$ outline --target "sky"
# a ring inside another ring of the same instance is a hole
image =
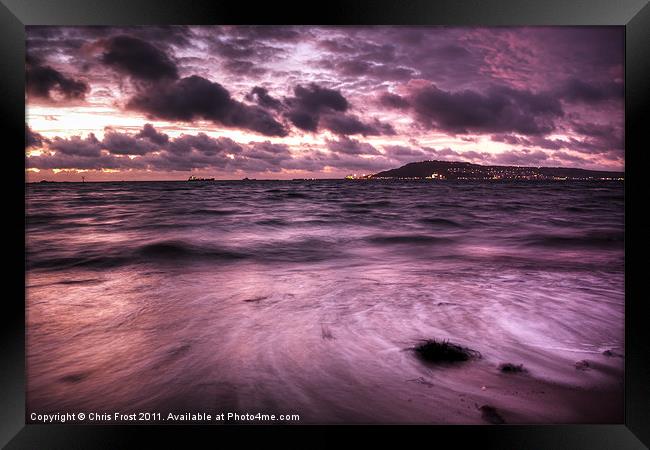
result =
[[[146,27],[64,27],[26,26],[26,166],[28,181],[50,180],[73,181],[136,180],[181,180],[191,175],[230,179],[338,178],[351,174],[368,174],[422,160],[450,160],[495,165],[574,167],[601,170],[624,170],[624,27],[375,27],[255,26]]]

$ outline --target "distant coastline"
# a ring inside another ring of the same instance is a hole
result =
[[[427,179],[434,180],[479,181],[512,181],[516,180],[529,181],[539,180],[544,181],[565,181],[569,180],[580,181],[601,180],[605,181],[618,180],[624,180],[624,172],[587,170],[579,168],[550,167],[509,166],[503,165],[499,166],[474,164],[466,162],[429,160],[418,162],[412,162],[398,168],[392,169],[369,175],[347,175],[346,180],[364,180],[371,179],[375,180],[388,179],[413,180]]]
[[[372,174],[351,174],[341,178],[309,178],[275,179],[217,179],[213,177],[192,177],[188,179],[168,180],[85,180],[86,183],[175,182],[236,182],[279,181],[291,182],[302,181],[365,180],[439,180],[462,181],[608,181],[624,181],[624,171],[601,171],[578,168],[554,167],[509,166],[482,165],[457,161],[449,161],[429,160],[409,163],[398,168],[391,169]],[[59,181],[42,179],[37,181],[27,181],[26,184],[75,183],[83,183],[82,179],[78,181],[64,180]]]

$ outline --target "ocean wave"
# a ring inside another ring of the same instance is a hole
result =
[[[74,253],[69,252],[64,255],[38,256],[29,252],[27,256],[27,269],[41,269],[62,270],[74,268],[107,269],[121,266],[143,264],[158,264],[169,265],[195,263],[229,263],[245,260],[255,260],[261,262],[283,262],[287,263],[298,262],[303,263],[318,262],[340,257],[344,252],[337,248],[332,241],[320,239],[305,239],[292,242],[278,241],[258,244],[254,246],[226,248],[211,244],[200,244],[177,240],[159,240],[132,247],[116,247],[104,252],[90,250]]]
[[[384,245],[405,244],[447,244],[453,242],[453,239],[449,238],[415,234],[405,234],[401,235],[376,235],[366,238],[367,241],[376,244]]]
[[[464,227],[460,223],[450,219],[425,217],[425,218],[418,219],[418,222],[428,225],[432,225],[441,227],[446,228],[459,228]]]
[[[229,260],[242,259],[247,257],[247,255],[239,252],[217,248],[213,246],[201,246],[179,241],[159,241],[138,247],[134,254],[145,259],[160,259],[167,260],[176,259]]]
[[[239,213],[237,210],[229,209],[200,208],[196,209],[189,208],[187,209],[178,210],[177,213],[182,215],[186,214],[193,215],[220,216],[224,216],[235,215]]]
[[[589,232],[577,235],[561,234],[535,234],[529,235],[523,238],[524,243],[529,246],[536,247],[565,249],[578,248],[599,249],[615,247],[623,247],[624,239],[624,233],[617,231],[600,231],[596,232]]]

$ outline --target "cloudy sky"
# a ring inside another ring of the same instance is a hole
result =
[[[624,170],[623,72],[624,36],[622,27],[455,28],[443,27],[228,27],[27,27],[26,77],[26,159],[28,180],[124,180],[185,179],[191,174],[225,179],[254,178],[332,178],[354,173],[371,173],[423,159],[460,160],[483,164],[579,167],[610,170]]]

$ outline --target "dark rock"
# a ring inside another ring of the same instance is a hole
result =
[[[523,364],[516,365],[511,363],[503,363],[499,365],[499,370],[504,373],[521,373],[526,372],[526,370],[523,366]]]
[[[504,418],[500,415],[494,407],[489,405],[483,405],[478,409],[481,411],[481,415],[482,419],[492,424],[504,424],[505,422]]]
[[[427,362],[434,363],[449,363],[466,361],[472,358],[480,358],[480,352],[445,341],[427,340],[412,348],[419,358]]]

